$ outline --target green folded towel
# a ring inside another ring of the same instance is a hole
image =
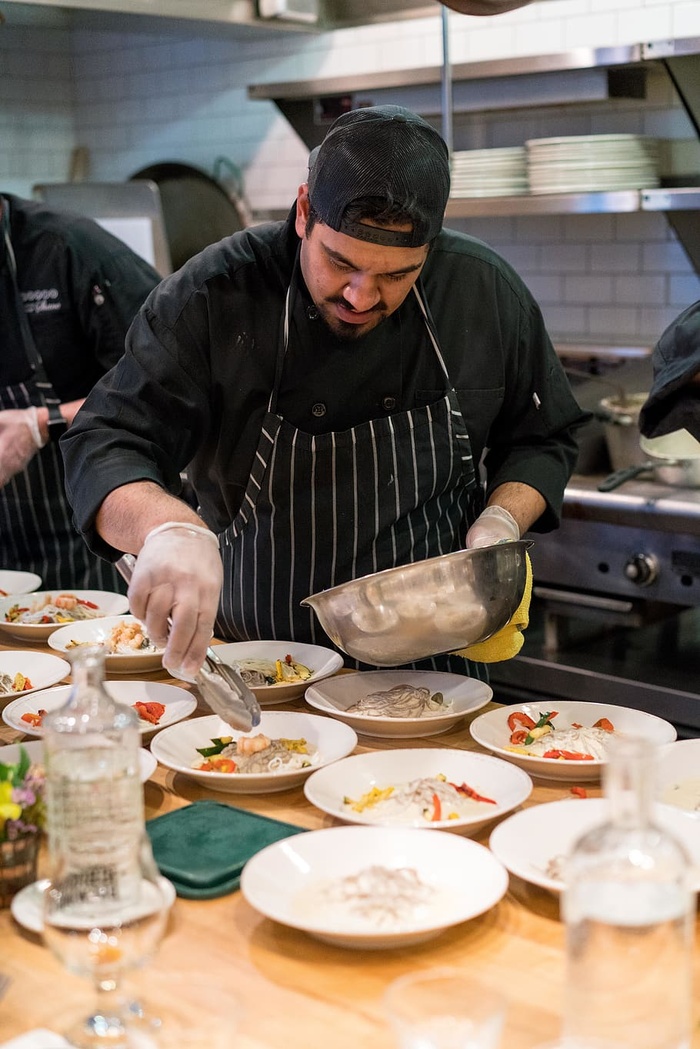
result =
[[[228,894],[238,889],[242,870],[247,860],[269,844],[295,834],[304,832],[304,828],[238,809],[217,801],[203,800],[146,821],[146,828],[151,841],[155,860],[160,872],[172,882],[179,896],[194,899],[209,899]]]

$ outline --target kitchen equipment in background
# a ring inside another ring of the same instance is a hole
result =
[[[574,136],[531,140],[526,142],[527,164],[530,192],[536,194],[590,192],[632,188],[645,189],[659,187],[658,161],[659,145],[657,139],[631,134],[604,134],[600,135]]]
[[[598,485],[600,491],[612,491],[625,482],[645,473],[653,473],[654,478],[668,485],[693,488],[700,487],[700,444],[684,429],[653,439],[640,437],[639,428],[640,409],[648,398],[648,393],[626,393],[622,390],[617,396],[605,398],[599,402],[597,416],[603,421],[605,437],[613,472]]]
[[[72,211],[91,218],[108,231],[122,240],[156,269],[161,276],[169,275],[173,268],[166,236],[166,229],[158,186],[153,181],[142,180],[130,182],[76,182],[35,184],[32,190],[34,197],[57,209]]]
[[[626,393],[622,390],[614,396],[603,398],[598,405],[597,417],[602,420],[605,438],[612,467],[615,471],[623,470],[644,463],[646,458],[640,449],[638,421],[640,410],[648,397],[648,393]]]
[[[156,184],[160,192],[167,239],[174,269],[178,269],[192,257],[211,244],[245,228],[248,219],[221,184],[201,169],[180,162],[163,162],[144,167],[131,176],[131,180],[148,180]]]
[[[438,654],[456,651],[488,639],[508,623],[522,600],[526,581],[526,552],[533,542],[521,540],[476,549],[462,550],[354,579],[306,598],[300,603],[313,608],[323,628],[335,644],[354,658],[381,666],[396,666]]]
[[[255,221],[245,193],[244,179],[242,169],[226,156],[220,156],[215,159],[213,170],[213,176],[227,193],[232,202],[239,212],[241,220],[245,226],[251,226]]]

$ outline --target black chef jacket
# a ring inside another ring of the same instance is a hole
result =
[[[299,242],[294,229],[294,208],[287,221],[248,228],[206,249],[152,292],[129,331],[125,357],[94,389],[61,443],[66,463],[68,491],[77,523],[92,549],[106,557],[118,555],[96,533],[93,520],[102,501],[113,488],[138,480],[151,480],[177,493],[180,472],[188,462],[204,520],[218,533],[233,519],[243,496],[273,381],[285,299]],[[483,242],[446,229],[436,238],[420,280],[436,325],[446,365],[468,426],[475,462],[482,458],[488,490],[514,480],[540,490],[548,506],[534,529],[549,530],[558,523],[564,489],[576,459],[575,429],[588,417],[578,407],[531,295],[511,267]],[[445,382],[434,352],[425,353],[424,326],[413,294],[373,332],[353,342],[337,341],[319,319],[304,288],[296,300],[278,404],[279,413],[297,428],[313,434],[344,430],[368,419],[429,403],[445,392]]]
[[[57,212],[43,204],[4,193],[10,211],[10,236],[17,266],[17,283],[34,341],[48,376],[62,403],[84,397],[99,378],[119,360],[123,353],[126,331],[147,295],[161,279],[157,272],[123,243],[91,220],[68,212]],[[25,381],[30,371],[25,355],[15,349],[0,355],[0,385],[5,386]]]

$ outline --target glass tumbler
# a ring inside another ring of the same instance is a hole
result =
[[[433,969],[408,974],[395,980],[388,988],[384,998],[385,1014],[394,1032],[398,1049],[497,1049],[500,1043],[506,1011],[505,999],[500,993],[475,981],[467,974],[455,969]]]

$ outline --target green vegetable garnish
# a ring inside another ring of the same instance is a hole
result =
[[[555,712],[547,712],[542,714],[534,727],[536,729],[551,723],[550,719]],[[535,741],[535,738],[529,732],[524,741],[524,745],[529,745]]]
[[[213,747],[196,748],[197,752],[202,756],[207,758],[221,754],[224,749],[232,742],[232,737],[216,737],[211,740]]]

